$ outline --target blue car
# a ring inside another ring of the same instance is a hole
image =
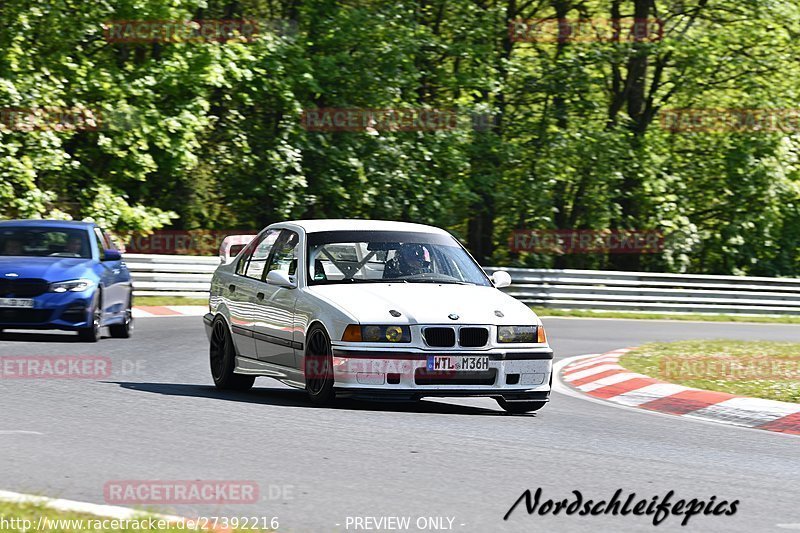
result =
[[[0,332],[4,329],[51,329],[77,331],[82,340],[95,343],[100,337],[102,327],[108,327],[111,337],[128,338],[133,330],[132,310],[132,283],[130,274],[119,252],[103,230],[93,223],[49,220],[13,220],[0,222]]]

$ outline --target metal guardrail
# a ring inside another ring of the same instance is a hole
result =
[[[503,291],[531,306],[564,309],[577,309],[742,314],[800,314],[800,279],[704,275],[669,274],[615,271],[561,270],[506,268],[513,280],[512,285]],[[219,257],[125,254],[125,260],[132,273],[136,296],[182,296],[203,298],[208,295],[211,275],[219,264]],[[489,274],[501,268],[489,267],[485,269]]]
[[[219,256],[193,256],[171,255],[125,254],[124,259],[132,275],[135,296],[179,296],[199,298],[207,298],[210,290],[210,281],[213,273],[220,264]]]
[[[738,314],[800,314],[800,279],[732,276],[673,274],[611,271],[524,269],[508,268],[514,283],[504,291],[531,306],[567,309],[581,309]],[[486,268],[488,273],[498,268]]]

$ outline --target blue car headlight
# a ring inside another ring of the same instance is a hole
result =
[[[94,287],[95,283],[91,280],[85,279],[79,279],[66,281],[53,283],[50,286],[50,292],[62,293],[67,292],[81,292]]]

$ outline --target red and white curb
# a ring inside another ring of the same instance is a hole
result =
[[[208,313],[208,307],[204,306],[181,306],[134,306],[133,313],[134,318],[168,317],[183,316],[202,316]]]
[[[575,357],[565,361],[559,367],[559,381],[567,387],[595,399],[625,406],[696,419],[795,435],[800,435],[800,404],[737,396],[725,393],[697,389],[660,381],[651,377],[629,371],[618,363],[620,357],[633,348],[625,348],[602,354]]]

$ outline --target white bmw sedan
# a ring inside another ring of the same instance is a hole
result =
[[[231,244],[248,242],[240,235],[227,238],[221,249],[222,262],[212,278],[209,312],[204,319],[210,342],[210,367],[215,384],[219,389],[249,390],[257,376],[273,377],[292,387],[305,388],[313,403],[324,406],[339,397],[410,400],[434,396],[491,396],[509,413],[539,411],[549,399],[553,355],[540,320],[528,307],[497,289],[511,284],[509,274],[500,270],[490,278],[456,239],[444,230],[419,224],[366,220],[302,220],[272,224],[251,240],[234,258],[230,256]]]

